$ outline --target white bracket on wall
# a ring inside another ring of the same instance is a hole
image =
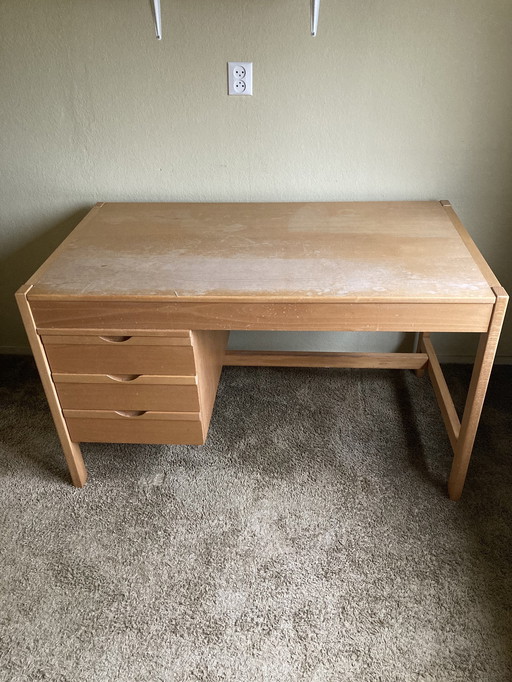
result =
[[[162,37],[161,16],[161,5],[160,0],[152,0],[152,5],[156,36],[159,41]],[[311,5],[310,14],[311,35],[316,36],[317,32],[319,16],[320,0],[310,0]]]
[[[160,41],[162,37],[161,20],[161,7],[160,0],[153,0],[153,13],[155,26],[156,38]]]
[[[319,14],[320,0],[311,0],[311,13],[310,17],[311,23],[311,35],[315,37],[317,33]]]

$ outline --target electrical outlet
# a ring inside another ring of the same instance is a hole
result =
[[[228,62],[228,95],[252,95],[252,63],[244,62]]]

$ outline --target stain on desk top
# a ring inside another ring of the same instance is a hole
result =
[[[188,300],[212,299],[362,301],[447,301],[492,302],[494,297],[489,285],[444,208],[439,202],[257,203],[106,203],[92,210],[32,279],[31,298],[125,298],[157,297]]]

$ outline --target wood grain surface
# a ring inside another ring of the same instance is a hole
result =
[[[185,203],[106,203],[95,207],[90,217],[81,223],[31,282],[30,300],[42,297],[95,299],[104,297],[150,299],[160,298],[188,301],[206,300],[295,301],[311,300],[336,301],[471,301],[492,303],[494,299],[489,283],[454,223],[451,208],[436,201],[412,202],[276,203]]]
[[[55,327],[61,330],[103,326],[111,330],[125,327],[128,319],[131,328],[148,329],[167,329],[172,325],[193,330],[213,330],[368,331],[487,331],[494,303],[468,302],[462,303],[381,303],[311,302],[307,303],[259,302],[182,302],[118,301],[112,300],[98,301],[32,300],[31,307],[38,331],[45,335]]]

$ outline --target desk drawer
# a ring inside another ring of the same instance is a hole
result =
[[[192,376],[196,374],[194,355],[190,336],[112,336],[84,335],[77,336],[43,335],[42,339],[50,367],[53,373],[105,374],[109,375],[128,374],[135,375],[150,374]]]
[[[63,411],[71,439],[75,442],[143,443],[148,444],[189,444],[196,445],[203,444],[205,439],[199,413],[187,412],[144,412],[85,410],[65,410]]]
[[[196,377],[148,375],[91,375],[54,373],[53,376],[61,406],[66,409],[91,410],[137,410],[171,412],[177,411],[198,412],[200,407]]]

